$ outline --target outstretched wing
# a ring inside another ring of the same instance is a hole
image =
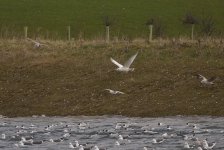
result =
[[[124,92],[118,91],[116,92],[119,94],[126,94]]]
[[[112,58],[110,58],[111,62],[118,66],[120,68],[124,66],[122,65],[116,61]]]
[[[113,92],[113,90],[109,89],[103,89],[110,92]]]
[[[128,68],[129,68],[135,59],[138,54],[138,52],[130,58],[129,59],[129,60],[125,62],[124,66]]]
[[[212,82],[217,79],[216,78],[216,77],[212,77],[207,81]]]
[[[26,39],[36,44],[40,43],[36,41],[29,38]]]

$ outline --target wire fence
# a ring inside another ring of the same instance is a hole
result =
[[[40,27],[24,26],[19,28],[15,26],[0,26],[0,38],[3,39],[17,39],[30,38],[34,39],[53,40],[81,40],[79,39],[86,40],[95,40],[97,39],[104,40],[108,43],[110,39],[111,41],[122,40],[132,41],[138,39],[144,39],[149,42],[154,40],[163,38],[164,39],[178,39],[183,38],[188,39],[192,39],[190,33],[191,33],[190,29],[188,34],[183,33],[183,34],[179,33],[178,35],[172,36],[156,36],[156,34],[154,30],[152,32],[152,25],[150,28],[146,28],[145,32],[140,36],[135,36],[135,37],[127,35],[120,33],[113,33],[113,28],[109,28],[108,26],[105,26],[104,32],[99,32],[95,35],[91,36],[84,36],[89,33],[84,31],[74,32],[73,28],[70,26],[65,26],[61,29],[65,29],[62,31],[58,31],[50,30]],[[222,32],[218,32],[215,34],[211,35],[199,34],[196,30],[194,34],[195,40],[212,38],[217,39],[223,39],[223,36],[224,37]],[[109,34],[111,32],[114,34]]]

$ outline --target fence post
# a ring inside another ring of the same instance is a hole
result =
[[[69,42],[71,38],[71,32],[70,34],[71,30],[71,28],[72,27],[68,26],[67,25],[68,37]]]
[[[149,25],[150,34],[149,35],[149,42],[153,41],[152,40],[152,35],[153,29],[153,25]]]
[[[109,26],[106,26],[106,43],[109,43],[110,39],[109,30]]]
[[[26,25],[24,28],[24,37],[26,40],[28,32],[28,27]]]
[[[193,42],[194,39],[194,24],[192,24],[191,39]]]

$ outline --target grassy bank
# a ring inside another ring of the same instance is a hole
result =
[[[211,115],[224,116],[224,45],[221,43],[213,43],[204,42],[199,45],[196,43],[178,43],[159,41],[149,45],[144,43],[129,43],[121,42],[107,45],[103,43],[89,42],[80,43],[75,41],[71,43],[60,41],[45,41],[48,46],[36,50],[30,42],[22,40],[0,40],[0,114],[10,116],[25,116],[46,114],[47,115],[100,115],[111,114],[133,116],[156,116],[179,115]],[[122,63],[137,51],[140,51],[133,65],[136,71],[129,73],[119,73],[114,70],[116,67],[110,62],[109,58],[112,57]],[[207,77],[218,76],[215,86],[203,87],[193,74],[200,73]],[[105,87],[125,92],[127,94],[121,95],[111,95],[104,91]]]
[[[155,18],[160,19],[166,36],[180,36],[178,35],[186,36],[190,35],[190,27],[184,26],[181,20],[186,13],[187,12],[192,12],[192,14],[198,18],[210,16],[214,19],[216,32],[223,32],[224,23],[223,18],[224,8],[223,10],[224,1],[220,0],[162,0],[140,0],[136,1],[124,0],[120,1],[120,0],[107,1],[103,0],[86,0],[82,1],[78,0],[67,0],[65,1],[59,0],[0,0],[0,18],[1,36],[6,37],[23,36],[23,27],[28,25],[28,36],[33,37],[39,36],[47,38],[61,38],[66,39],[66,26],[71,25],[71,36],[77,38],[81,36],[84,38],[104,37],[104,32],[103,17],[108,16],[114,20],[111,29],[111,36],[122,37],[144,37],[148,31],[148,27],[144,25],[148,19],[152,17]],[[200,34],[199,26],[196,26],[195,33]]]

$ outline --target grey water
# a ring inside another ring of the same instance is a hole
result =
[[[170,117],[148,118],[113,116],[108,116],[90,117],[86,116],[72,117],[56,117],[35,116],[31,117],[22,117],[14,118],[0,117],[0,149],[5,149],[9,150],[16,149],[49,150],[55,150],[70,149],[69,143],[75,144],[75,140],[86,149],[93,149],[96,144],[100,149],[117,150],[141,150],[145,149],[164,150],[177,150],[184,149],[184,144],[185,142],[189,143],[191,149],[197,149],[200,145],[203,149],[203,145],[198,144],[196,141],[201,141],[206,139],[209,145],[215,142],[216,144],[213,149],[222,150],[224,149],[224,117],[196,116],[176,116]],[[163,143],[153,143],[152,139],[164,139]],[[79,146],[73,149],[78,149],[81,147]],[[26,140],[21,140],[23,136]],[[123,137],[119,139],[119,135]],[[22,145],[20,141],[24,141]]]

